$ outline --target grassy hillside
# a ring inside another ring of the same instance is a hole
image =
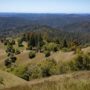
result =
[[[14,87],[12,87],[8,89],[7,88],[2,90],[90,90],[90,72],[85,71],[83,72],[77,72],[70,74],[62,75],[54,76],[47,78],[36,80],[28,82],[28,84],[26,85],[22,85]]]
[[[46,78],[39,77],[42,79],[40,79],[32,80],[27,82],[22,79],[18,77],[13,75],[8,73],[9,71],[9,69],[10,69],[11,74],[13,70],[13,69],[19,66],[31,65],[33,66],[38,64],[39,65],[41,64],[47,67],[47,63],[49,66],[50,62],[49,61],[49,65],[45,60],[50,59],[54,59],[57,63],[66,62],[73,60],[75,59],[73,58],[75,58],[77,54],[74,53],[74,51],[66,52],[62,52],[64,51],[60,50],[56,52],[52,52],[50,56],[49,57],[45,57],[44,53],[39,53],[41,52],[36,53],[36,57],[32,59],[28,58],[30,57],[28,56],[30,51],[26,50],[25,47],[23,47],[19,48],[21,53],[17,55],[16,54],[17,59],[16,63],[16,67],[13,68],[6,68],[4,64],[4,62],[7,57],[5,50],[5,46],[1,43],[0,44],[0,69],[4,70],[4,71],[0,71],[0,89],[3,90],[90,90],[90,71],[84,71],[78,72],[80,71],[76,72],[67,74],[57,75],[55,73],[55,77],[54,75],[50,77]],[[85,53],[89,52],[90,54],[90,47],[86,47],[88,48],[84,48],[81,50]],[[33,71],[35,71],[35,72],[35,76],[37,72],[36,72],[38,69],[36,67],[36,71],[34,69]],[[17,47],[17,45],[13,46],[16,47]],[[8,72],[3,72],[6,71],[8,71]],[[44,65],[45,62],[46,65]],[[44,63],[42,63],[43,61]],[[67,67],[66,68],[67,70]]]
[[[22,79],[21,79],[18,77],[9,73],[5,72],[0,70],[0,77],[2,80],[2,82],[0,84],[0,90],[4,88],[8,88],[13,87],[20,85],[22,85],[26,83],[26,81],[25,81]]]
[[[31,59],[30,59],[28,55],[29,53],[29,51],[24,48],[26,47],[21,47],[23,48],[20,48],[21,53],[18,55],[17,56],[17,62],[16,60],[17,65],[25,65],[31,63],[37,63],[42,61],[48,59],[48,58],[53,59],[58,62],[63,61],[69,61],[73,59],[74,57],[75,59],[76,53],[75,55],[73,51],[71,52],[66,52],[60,51],[54,52],[50,55],[52,56],[46,57],[45,56],[43,53],[37,53],[35,58]],[[1,51],[0,56],[0,65],[1,69],[4,65],[3,66],[4,62],[4,61],[7,57],[5,50],[5,46],[1,43],[0,44],[0,53]],[[85,52],[83,53],[86,53],[90,51],[90,47],[85,48],[81,49]],[[17,47],[16,45],[15,47]]]

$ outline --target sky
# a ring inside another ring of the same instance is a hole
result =
[[[0,12],[9,12],[24,13],[90,13],[90,0],[0,0]]]

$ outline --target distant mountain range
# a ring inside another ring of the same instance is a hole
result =
[[[14,34],[15,35],[16,35],[23,32],[37,31],[44,32],[42,31],[47,31],[47,33],[51,33],[55,36],[59,36],[63,35],[62,36],[67,33],[70,33],[66,36],[68,36],[71,32],[72,36],[77,33],[77,38],[79,35],[81,39],[85,39],[89,41],[90,35],[90,14],[32,14],[26,13],[28,14],[22,13],[0,13],[0,36],[6,36],[10,35],[10,36]],[[84,38],[81,38],[82,37]]]

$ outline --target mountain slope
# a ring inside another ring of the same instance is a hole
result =
[[[28,84],[26,85],[22,85],[14,87],[12,87],[8,89],[2,89],[5,90],[90,90],[90,71],[85,71],[81,72],[75,72],[71,74],[60,75],[54,76],[47,78],[36,80],[28,82]]]
[[[0,83],[0,90],[4,88],[8,88],[13,87],[20,85],[22,85],[26,83],[27,82],[22,79],[14,75],[7,72],[1,71],[0,69],[0,76],[3,80],[1,85]]]

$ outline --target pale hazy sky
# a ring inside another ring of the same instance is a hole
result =
[[[90,13],[90,0],[0,0],[0,12],[22,12],[26,13],[24,12],[29,13]]]

